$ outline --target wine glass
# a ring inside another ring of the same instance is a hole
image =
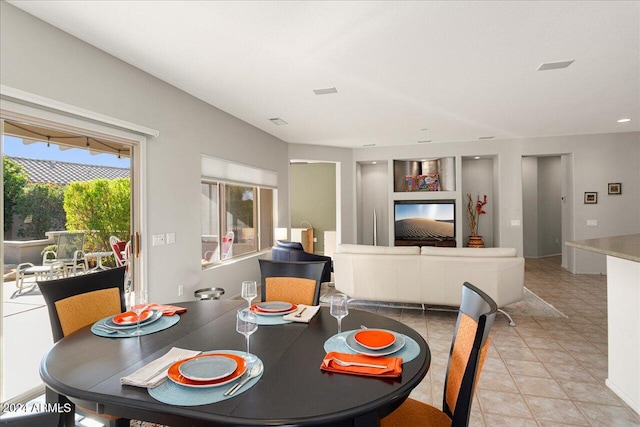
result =
[[[346,295],[341,293],[337,293],[331,296],[330,307],[330,314],[337,319],[338,325],[338,334],[342,333],[341,332],[341,322],[343,317],[347,316],[349,312],[348,307],[348,299]],[[344,340],[344,337],[338,337],[338,339]]]
[[[138,290],[130,292],[128,296],[128,309],[136,314],[137,320],[137,326],[136,331],[131,334],[135,335],[141,335],[140,325],[140,321],[141,315],[148,307],[148,293],[146,289],[138,289]]]
[[[237,311],[237,319],[236,328],[237,332],[243,334],[246,338],[246,352],[245,359],[249,365],[257,360],[257,357],[249,352],[250,342],[250,335],[254,333],[258,328],[257,319],[257,315],[249,310],[245,308]]]
[[[243,281],[242,284],[241,297],[247,301],[250,308],[251,306],[251,302],[257,295],[257,288],[256,281]]]

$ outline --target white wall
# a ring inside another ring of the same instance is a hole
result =
[[[467,194],[470,194],[474,203],[478,196],[482,199],[484,195],[487,195],[487,203],[484,207],[485,214],[479,215],[478,226],[478,235],[482,236],[485,247],[495,247],[494,238],[494,213],[498,205],[495,202],[495,198],[493,186],[493,159],[463,159],[461,172],[462,180],[462,189],[461,193],[462,201],[462,215],[458,217],[458,221],[462,221],[462,239],[458,238],[462,246],[466,246],[470,234],[467,210]]]
[[[238,294],[242,279],[259,279],[258,261],[254,258],[202,272],[200,264],[200,155],[205,154],[277,172],[279,177],[279,212],[281,224],[287,222],[282,217],[288,217],[288,171],[287,144],[45,23],[4,2],[0,2],[0,83],[5,85],[123,120],[159,130],[160,136],[147,142],[147,214],[144,220],[147,226],[147,274],[151,298],[160,303],[193,299],[193,291],[201,287],[218,286],[226,289],[226,297]],[[176,232],[176,244],[152,247],[150,243],[151,234]],[[177,285],[184,285],[185,297],[178,297]]]
[[[523,200],[523,255],[527,257],[538,258],[538,211],[537,207],[538,199],[538,157],[526,157],[522,159]]]
[[[357,213],[358,235],[359,233],[358,243],[368,245],[373,245],[373,212],[375,209],[376,214],[377,230],[377,246],[389,246],[389,224],[393,224],[393,211],[389,211],[389,194],[386,190],[389,185],[388,165],[387,162],[377,162],[377,164],[363,164],[359,165],[361,177],[361,181],[358,185],[363,194],[367,194],[358,205]]]

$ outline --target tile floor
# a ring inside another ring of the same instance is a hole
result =
[[[473,406],[470,425],[475,427],[518,426],[640,426],[640,417],[604,385],[607,374],[607,337],[606,276],[590,275],[574,275],[561,268],[559,256],[550,258],[526,260],[525,286],[569,317],[547,317],[513,316],[517,326],[510,327],[505,317],[499,313],[490,334],[492,341],[491,348],[479,381]],[[441,407],[444,380],[452,332],[455,325],[456,313],[371,307],[366,309],[400,320],[420,332],[428,342],[432,352],[432,363],[428,375],[412,393],[413,398]]]

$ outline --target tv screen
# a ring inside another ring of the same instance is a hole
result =
[[[455,200],[439,200],[437,201],[395,201],[395,208],[394,216],[395,224],[395,240],[401,240],[419,241],[440,240],[438,241],[455,239]]]

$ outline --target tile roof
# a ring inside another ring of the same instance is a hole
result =
[[[123,178],[128,178],[130,174],[129,168],[124,168],[103,166],[82,164],[50,160],[32,159],[6,156],[12,161],[22,166],[28,175],[30,183],[54,183],[66,185],[73,181],[87,181],[100,178],[106,179]]]

